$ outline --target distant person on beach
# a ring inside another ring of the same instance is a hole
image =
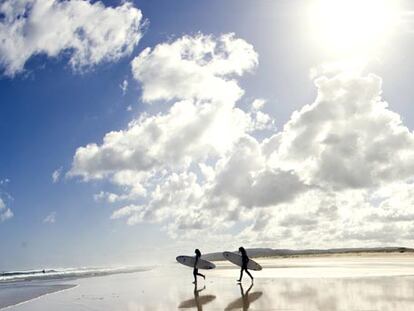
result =
[[[241,248],[240,246],[239,251],[241,254],[242,260],[242,264],[240,273],[240,277],[239,280],[236,281],[241,282],[243,275],[243,271],[247,271],[246,272],[249,276],[250,277],[252,282],[254,281],[253,277],[248,270],[247,267],[249,260],[248,256],[247,255],[246,251],[242,246]]]
[[[192,283],[196,284],[197,282],[197,275],[203,277],[204,280],[206,276],[198,272],[198,270],[197,265],[199,260],[201,256],[201,253],[199,249],[195,249],[195,254],[196,254],[194,266],[193,272],[194,278],[194,282]]]

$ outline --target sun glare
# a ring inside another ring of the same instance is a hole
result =
[[[398,0],[314,0],[309,11],[309,21],[311,25],[313,39],[321,46],[331,53],[343,56],[372,56],[375,50],[386,41],[398,25],[400,13],[400,6]]]

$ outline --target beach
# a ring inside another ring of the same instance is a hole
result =
[[[192,283],[192,269],[174,263],[156,267],[146,271],[86,278],[54,281],[19,282],[0,286],[0,297],[2,302],[8,295],[15,296],[22,295],[25,287],[32,287],[43,288],[42,295],[35,295],[27,301],[5,309],[14,311],[61,310],[105,310],[120,311],[192,309],[197,310],[344,310],[410,310],[414,308],[414,256],[401,254],[371,256],[373,255],[256,259],[265,268],[260,272],[252,271],[255,278],[253,287],[247,275],[240,286],[236,282],[239,271],[235,266],[225,262],[217,262],[217,269],[210,271],[206,271],[207,281],[199,280],[196,288]]]

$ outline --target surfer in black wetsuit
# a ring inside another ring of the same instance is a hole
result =
[[[194,266],[193,272],[194,278],[194,282],[192,283],[196,284],[197,282],[197,275],[203,277],[204,280],[206,276],[198,272],[198,268],[197,267],[198,261],[201,256],[201,253],[199,249],[195,249],[195,254],[196,254]]]
[[[248,256],[247,255],[246,251],[242,246],[241,248],[240,246],[239,251],[241,254],[242,260],[242,264],[240,273],[240,277],[239,280],[236,281],[241,282],[243,274],[243,271],[247,271],[246,272],[249,276],[250,277],[252,282],[253,282],[253,277],[248,270],[247,267],[249,260]]]

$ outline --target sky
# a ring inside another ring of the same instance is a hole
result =
[[[177,0],[101,1],[5,0],[0,5],[0,132],[2,144],[0,155],[0,258],[0,270],[123,264],[148,264],[173,261],[177,254],[191,254],[196,247],[205,252],[232,250],[241,246],[303,249],[344,247],[411,246],[414,235],[414,137],[413,90],[411,83],[414,72],[411,57],[414,47],[413,9],[408,1],[374,0],[247,0],[205,1]]]

